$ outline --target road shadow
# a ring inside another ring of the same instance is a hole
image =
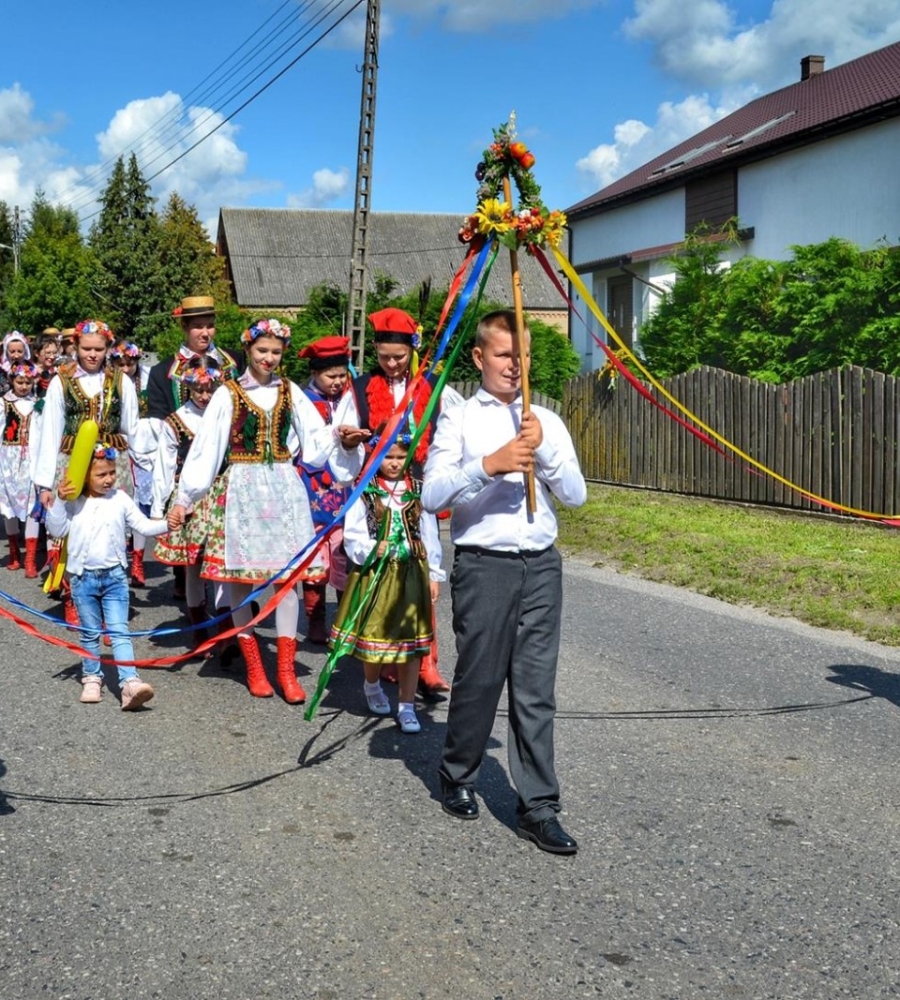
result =
[[[832,664],[827,667],[835,675],[825,678],[828,682],[854,690],[867,693],[874,697],[886,700],[900,708],[900,675],[867,665],[853,664]]]
[[[16,810],[9,802],[1,787],[0,790],[0,816],[8,815],[14,813]],[[7,768],[4,760],[0,757],[0,780],[4,777],[7,772]]]

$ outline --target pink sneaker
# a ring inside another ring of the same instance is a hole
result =
[[[98,675],[89,675],[82,678],[82,691],[79,699],[81,703],[90,704],[95,704],[100,702],[102,697],[102,678]]]
[[[154,697],[155,692],[149,684],[136,678],[126,681],[122,687],[121,696],[121,707],[123,711],[135,711]]]

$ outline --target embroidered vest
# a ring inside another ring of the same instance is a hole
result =
[[[175,434],[178,442],[176,457],[176,463],[173,482],[178,483],[187,453],[194,438],[194,434],[177,414],[171,414],[164,419]]]
[[[2,442],[3,446],[26,446],[28,442],[29,416],[23,417],[12,401],[5,400],[5,415]]]
[[[383,500],[384,493],[374,479],[363,493],[362,498],[366,508],[366,522],[370,538],[377,539],[381,537],[380,529],[385,519],[390,517],[392,513],[398,514],[401,518],[412,556],[417,559],[426,558],[426,552],[421,537],[421,528],[420,523],[423,510],[420,497],[422,485],[420,480],[410,476],[408,492],[410,498],[399,511],[388,507]]]
[[[122,370],[110,367],[105,371],[102,391],[89,399],[81,387],[80,380],[73,378],[75,366],[70,364],[59,368],[58,373],[62,383],[65,412],[64,430],[60,450],[61,454],[71,454],[76,434],[82,423],[89,418],[95,420],[100,428],[100,440],[119,450],[127,449],[127,437],[120,432],[122,409],[121,400]],[[103,403],[103,412],[101,413],[101,399]]]
[[[227,459],[229,463],[259,463],[290,462],[291,454],[287,447],[287,439],[291,424],[292,405],[288,379],[281,378],[278,388],[278,395],[273,410],[269,414],[253,404],[248,395],[236,380],[228,381],[223,386],[232,393],[233,413]]]

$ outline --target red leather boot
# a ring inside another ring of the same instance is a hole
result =
[[[6,568],[11,571],[19,570],[21,567],[20,555],[21,556],[19,539],[17,535],[8,537],[9,553],[9,560]]]
[[[145,572],[143,563],[144,559],[144,550],[134,549],[131,554],[131,585],[137,587],[142,587],[146,586]]]
[[[296,638],[278,636],[277,641],[277,682],[287,703],[292,704],[300,704],[306,700],[306,694],[297,679],[295,670]]]
[[[425,695],[441,694],[450,690],[450,686],[439,673],[438,666],[437,633],[434,608],[432,614],[434,638],[428,652],[420,661],[419,687]]]
[[[325,625],[326,615],[326,584],[303,583],[304,605],[308,623],[307,638],[310,643],[317,645],[327,645],[329,636]]]
[[[246,680],[249,691],[254,697],[263,698],[274,696],[274,691],[268,681],[262,661],[258,644],[255,635],[238,635],[238,643],[246,665]]]
[[[25,578],[36,578],[39,573],[37,565],[37,554],[38,538],[26,538],[25,543]]]

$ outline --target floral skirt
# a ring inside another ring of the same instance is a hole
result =
[[[259,584],[282,579],[293,570],[285,571],[285,567],[312,539],[314,532],[306,490],[291,463],[234,463],[221,476],[225,488],[210,509],[210,523],[206,546],[202,557],[201,576],[217,581]],[[310,566],[321,566],[321,557],[315,556]]]
[[[330,647],[345,646],[344,653],[369,663],[396,663],[420,657],[427,653],[433,640],[432,606],[427,561],[416,559],[401,561],[391,559],[387,562],[379,579],[375,582],[375,567],[364,572],[357,566],[351,569],[330,637]],[[358,602],[358,612],[354,614],[354,605]]]
[[[168,565],[193,565],[200,561],[208,541],[211,523],[211,512],[225,492],[225,483],[223,477],[218,477],[206,495],[198,502],[187,516],[182,527],[157,538],[154,553],[155,557],[158,561]],[[166,512],[175,504],[177,497],[177,488],[171,496]]]

